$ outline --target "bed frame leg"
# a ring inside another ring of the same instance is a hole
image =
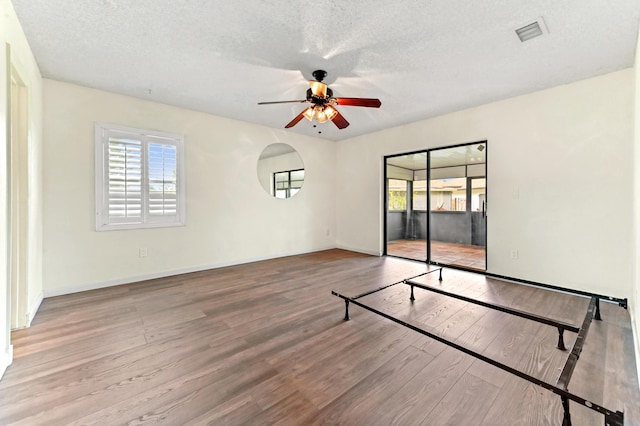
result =
[[[344,321],[346,321],[350,320],[349,311],[349,300],[346,300],[345,298],[345,314]]]
[[[562,425],[563,426],[572,426],[571,419],[569,408],[569,402],[568,398],[564,397],[561,397],[564,414]]]
[[[624,413],[619,411],[614,412],[616,413],[611,413],[605,414],[605,426],[624,426]]]
[[[442,281],[443,280],[442,275],[442,268],[440,268],[439,273],[439,281]]]
[[[594,319],[600,321],[602,320],[600,312],[600,299],[598,298],[596,298],[596,310],[595,314]]]
[[[411,285],[411,291],[410,300],[413,301],[415,300],[414,293],[414,287],[415,286]]]
[[[558,340],[557,349],[565,351],[566,349],[564,342],[564,329],[559,327],[558,330]]]

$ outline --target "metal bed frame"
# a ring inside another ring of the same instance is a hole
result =
[[[569,383],[582,349],[592,320],[601,320],[600,309],[600,296],[591,294],[590,301],[583,322],[580,327],[553,319],[495,304],[481,301],[418,283],[413,279],[435,272],[439,272],[439,281],[442,281],[442,267],[440,267],[370,291],[351,297],[332,291],[332,294],[344,300],[345,304],[345,321],[349,320],[349,305],[353,304],[367,310],[458,350],[546,389],[560,396],[564,413],[562,426],[571,426],[571,421],[569,401],[572,401],[604,415],[604,426],[624,426],[624,412],[611,410],[583,398],[568,391]],[[558,329],[558,340],[557,349],[566,350],[564,342],[564,332],[569,331],[577,334],[576,340],[559,377],[554,385],[546,382],[444,338],[380,311],[357,300],[358,299],[399,284],[405,284],[411,287],[410,301],[415,301],[414,287],[468,302],[554,327]]]

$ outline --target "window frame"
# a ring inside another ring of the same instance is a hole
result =
[[[108,123],[96,122],[94,126],[95,170],[95,221],[96,231],[103,231],[185,226],[186,222],[185,194],[184,135],[129,127]],[[115,134],[121,135],[126,134],[133,139],[140,141],[141,151],[141,214],[140,221],[122,223],[112,222],[109,213],[109,152],[109,138]],[[148,152],[150,144],[170,145],[176,147],[176,213],[172,215],[151,215],[149,205],[149,156]]]
[[[292,188],[292,182],[304,182],[304,175],[305,171],[304,167],[299,169],[285,170],[272,173],[272,181],[273,183],[272,188],[273,192],[273,196],[279,199],[287,199],[292,197],[298,193],[302,187],[302,183],[299,188]],[[277,183],[276,175],[282,174],[287,173],[287,188],[281,189],[285,191],[286,196],[283,198],[277,197],[277,191],[279,190],[277,187],[278,181]],[[293,172],[303,172],[303,179],[300,181],[293,181],[291,176]],[[291,194],[291,189],[297,189],[296,193]]]

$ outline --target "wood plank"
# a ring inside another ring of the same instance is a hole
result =
[[[363,424],[419,424],[427,419],[430,413],[464,374],[472,362],[472,358],[452,348],[447,348],[428,364],[428,368],[424,368],[412,377],[397,393],[393,394],[363,420]]]
[[[530,426],[545,425],[553,426],[562,424],[562,411],[559,397],[533,384],[513,376],[509,376],[490,408],[487,414],[482,420],[481,424],[489,426],[506,424],[513,425],[526,425]]]
[[[224,361],[214,366],[210,364],[204,366],[198,371],[194,371],[189,374],[177,377],[173,380],[149,388],[145,391],[137,393],[134,398],[125,399],[117,404],[109,406],[69,424],[74,425],[137,424],[153,423],[183,424],[198,418],[211,411],[212,407],[217,407],[243,393],[245,389],[253,387],[276,374],[267,364],[258,360],[243,365],[239,363]]]
[[[499,392],[499,388],[466,372],[448,392],[422,423],[424,425],[479,425]]]
[[[432,356],[412,346],[408,346],[351,388],[346,392],[326,406],[321,410],[311,424],[358,424],[372,412],[377,410],[391,395],[395,394],[417,373],[428,366],[433,359]]]
[[[262,410],[252,399],[250,395],[242,394],[233,398],[216,407],[210,409],[199,416],[184,423],[184,426],[198,426],[221,425],[241,425],[250,424],[254,418],[260,414]]]

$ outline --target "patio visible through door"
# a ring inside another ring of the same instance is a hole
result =
[[[386,254],[426,262],[478,270],[486,270],[486,216],[487,200],[486,159],[487,143],[483,142],[385,157],[385,226]]]

